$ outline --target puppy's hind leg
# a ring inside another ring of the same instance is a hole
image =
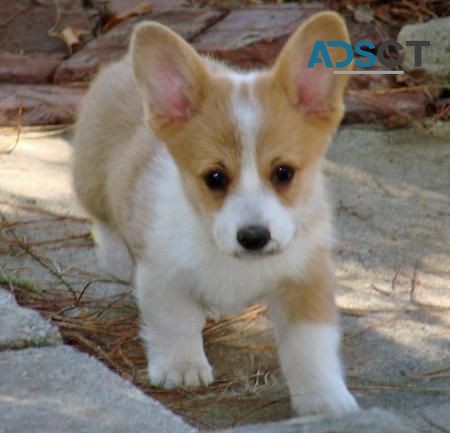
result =
[[[95,221],[93,225],[93,231],[96,244],[96,252],[97,262],[101,270],[124,282],[130,282],[133,276],[133,272],[134,264],[126,245],[120,234],[115,231],[103,222]]]

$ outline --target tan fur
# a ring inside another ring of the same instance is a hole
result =
[[[225,194],[211,191],[206,187],[203,177],[209,171],[216,168],[224,169],[231,181],[226,193],[231,193],[238,182],[241,152],[241,145],[230,116],[229,95],[231,88],[231,82],[221,77],[211,77],[207,84],[208,88],[207,96],[202,102],[198,112],[184,127],[181,132],[177,127],[164,128],[159,131],[160,136],[166,143],[177,164],[184,179],[184,185],[192,203],[200,212],[208,214],[218,210],[222,205]]]
[[[293,280],[283,281],[277,289],[276,295],[279,299],[280,306],[285,313],[287,322],[308,321],[308,322],[331,323],[336,324],[337,316],[334,298],[334,282],[333,269],[329,251],[321,249],[310,259],[309,266],[309,271],[304,279],[295,281]]]
[[[302,112],[289,103],[282,91],[277,85],[278,76],[267,75],[257,82],[256,92],[261,101],[264,108],[264,116],[263,127],[257,140],[258,164],[262,178],[266,181],[267,186],[274,189],[279,195],[284,204],[291,207],[295,206],[299,201],[309,190],[312,175],[328,143],[331,131],[335,128],[335,119],[320,120],[321,125],[317,126]],[[271,175],[275,167],[286,163],[296,169],[293,181],[286,187],[279,189],[271,183]],[[342,114],[337,112],[336,119]]]

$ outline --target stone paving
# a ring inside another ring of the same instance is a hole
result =
[[[2,373],[0,384],[0,433],[7,433],[132,433],[170,433],[195,433],[195,429],[189,426],[158,403],[150,399],[128,382],[113,374],[100,362],[67,346],[60,345],[59,347],[0,352],[0,369]]]
[[[85,6],[70,0],[29,2],[25,0],[14,2],[3,0],[2,16],[6,17],[0,28],[0,126],[65,124],[74,121],[76,110],[89,82],[102,64],[118,59],[125,53],[133,25],[144,20],[154,20],[169,26],[189,41],[202,53],[214,56],[242,68],[267,66],[272,63],[286,39],[299,24],[314,13],[326,9],[325,3],[315,2],[304,4],[257,5],[232,9],[220,8],[220,2],[214,7],[181,0],[154,0],[149,2],[145,13],[135,14],[103,32],[110,20],[142,5],[142,0],[94,0],[84,2]],[[383,76],[357,76],[352,78],[346,97],[347,112],[344,123],[368,122],[383,123],[387,125],[404,125],[436,112],[442,120],[448,118],[448,96],[442,96],[442,89],[449,86],[450,72],[424,69],[399,78]],[[344,9],[345,16],[352,40],[370,39],[378,46],[384,40],[397,37],[399,28],[374,19],[367,11],[348,13],[351,9]],[[440,35],[449,31],[450,21],[442,18],[434,38],[434,24],[421,24],[427,37],[439,42],[426,60],[434,64],[439,60],[445,66],[445,53],[449,51],[448,41]],[[64,33],[69,28],[77,43],[64,42]]]
[[[5,350],[20,349],[28,347],[53,346],[62,343],[62,339],[56,326],[52,325],[50,322],[44,321],[36,311],[18,306],[13,294],[0,288],[0,350]],[[29,290],[34,290],[31,286]]]

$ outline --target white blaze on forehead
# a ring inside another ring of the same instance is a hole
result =
[[[246,74],[235,74],[231,77],[233,84],[233,89],[231,97],[231,106],[233,119],[242,147],[242,154],[240,180],[240,190],[253,190],[258,189],[261,185],[261,181],[259,177],[256,156],[256,142],[258,134],[262,124],[262,109],[260,104],[255,95],[254,88],[254,83],[257,73],[250,73]]]
[[[237,233],[241,228],[251,225],[262,225],[270,230],[271,239],[265,248],[265,252],[274,252],[285,248],[292,239],[296,230],[295,222],[289,210],[282,205],[275,192],[265,186],[258,169],[257,153],[257,142],[264,119],[262,106],[255,93],[255,85],[256,73],[244,74],[235,73],[230,78],[233,85],[231,96],[231,113],[236,133],[242,147],[239,178],[236,189],[227,196],[223,206],[214,218],[213,229],[213,235],[216,243],[221,251],[234,255],[242,253],[243,247],[237,242]]]

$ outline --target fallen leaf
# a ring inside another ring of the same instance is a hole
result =
[[[61,36],[63,40],[69,49],[71,54],[78,50],[80,47],[80,41],[77,34],[76,33],[71,27],[67,27],[61,32]]]
[[[102,32],[107,32],[118,24],[126,19],[134,16],[138,16],[152,11],[152,7],[149,3],[144,1],[144,2],[140,3],[134,7],[127,10],[119,14],[112,16],[106,23],[102,28]]]

